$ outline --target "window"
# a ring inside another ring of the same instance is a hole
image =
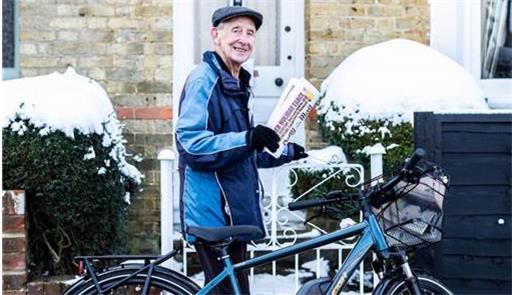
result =
[[[511,0],[429,0],[431,7],[431,23],[430,46],[447,55],[460,64],[478,80],[490,107],[496,109],[512,109],[512,77],[510,69],[511,61],[510,55],[511,41]]]
[[[18,9],[18,1],[14,0],[2,0],[2,72],[4,80],[16,78],[19,76],[19,60],[18,37],[18,27],[17,23]]]
[[[511,10],[512,1],[494,0],[486,0],[482,2],[482,34],[481,41],[482,45],[481,78],[485,79],[502,78],[512,78],[512,21],[510,12]]]

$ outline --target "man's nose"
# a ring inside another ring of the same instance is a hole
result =
[[[239,39],[239,41],[245,44],[250,44],[250,43],[252,39],[252,37],[248,34],[242,34]]]

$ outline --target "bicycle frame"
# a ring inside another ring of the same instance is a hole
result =
[[[203,295],[207,294],[225,278],[229,277],[234,294],[239,295],[240,291],[238,282],[236,278],[235,272],[247,269],[299,253],[329,244],[356,235],[360,235],[360,237],[329,285],[327,294],[338,294],[343,288],[355,270],[362,261],[366,255],[372,248],[380,253],[387,254],[388,246],[383,233],[377,222],[375,215],[369,213],[362,222],[340,230],[293,245],[232,265],[230,259],[225,259],[225,269],[200,290],[196,295]]]

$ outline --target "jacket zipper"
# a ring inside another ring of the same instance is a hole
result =
[[[225,203],[225,208],[222,208],[223,211],[229,216],[230,226],[233,226],[233,222],[231,213],[231,209],[224,190],[220,182],[217,172],[214,172],[216,180],[218,184],[221,191],[221,194],[224,199]],[[229,210],[226,210],[226,206],[227,208]]]
[[[258,202],[257,202],[259,207],[261,222],[262,227],[264,231],[264,235],[266,238],[268,231],[267,224],[265,221],[264,217],[263,208],[262,204],[264,196],[264,191],[263,186],[259,177],[258,175],[258,189],[260,190],[258,198]]]
[[[255,171],[257,176],[258,188],[258,196],[257,205],[260,213],[261,227],[264,231],[264,235],[266,238],[268,230],[267,225],[265,222],[262,203],[264,197],[264,190],[263,185],[259,176],[258,170],[256,165],[255,160],[251,161],[251,162]],[[257,157],[257,153],[255,151],[254,153],[255,157]]]

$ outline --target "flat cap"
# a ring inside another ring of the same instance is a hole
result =
[[[263,18],[262,14],[252,9],[246,7],[240,6],[228,6],[217,9],[213,14],[212,17],[212,26],[217,27],[221,23],[226,21],[231,18],[235,17],[244,16],[251,18],[255,24],[256,29],[257,31],[262,24]]]

